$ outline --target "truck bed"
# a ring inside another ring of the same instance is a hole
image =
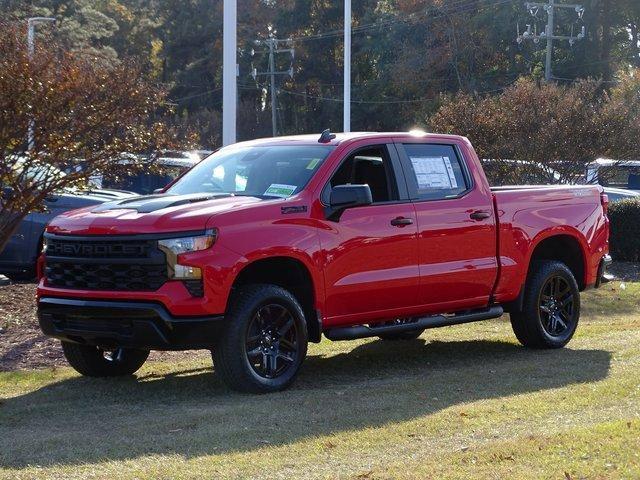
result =
[[[601,259],[603,246],[607,243],[608,232],[606,216],[603,216],[602,187],[598,185],[560,185],[536,186],[525,185],[521,186],[497,187],[491,188],[494,198],[498,229],[499,273],[495,293],[496,300],[514,298],[527,276],[526,268],[536,246],[540,244],[546,236],[561,234],[566,237],[567,245],[577,242],[586,252],[583,269],[584,277],[576,279],[583,288],[595,282],[594,274]]]

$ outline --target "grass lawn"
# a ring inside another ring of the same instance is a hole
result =
[[[85,379],[66,368],[0,373],[0,478],[337,478],[372,479],[385,478],[544,478],[563,479],[640,478],[640,284],[627,284],[623,290],[617,282],[583,295],[583,317],[576,336],[567,349],[555,351],[528,351],[517,345],[507,319],[426,331],[419,340],[404,342],[361,341],[313,344],[297,383],[286,392],[264,396],[247,396],[229,392],[212,373],[210,361],[150,362],[132,379]]]

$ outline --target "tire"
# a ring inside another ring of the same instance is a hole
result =
[[[302,309],[295,297],[285,289],[274,285],[255,284],[242,287],[235,295],[226,318],[226,327],[213,349],[212,354],[215,370],[230,388],[244,393],[267,393],[284,390],[294,381],[307,352],[308,338],[306,322]]]
[[[85,376],[94,377],[105,377],[126,376],[131,375],[137,371],[145,362],[149,354],[148,350],[129,349],[120,347],[110,352],[95,346],[77,344],[68,342],[62,341],[62,347],[65,357],[70,365],[79,373]]]
[[[555,261],[541,261],[533,263],[525,287],[522,311],[512,312],[510,317],[513,330],[520,343],[526,347],[533,348],[562,348],[571,340],[576,330],[580,314],[580,295],[578,286],[573,274],[565,264]]]

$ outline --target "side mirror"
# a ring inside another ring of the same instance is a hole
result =
[[[345,209],[360,206],[369,205],[373,203],[371,191],[369,185],[340,185],[332,188],[330,196],[330,203],[327,214],[327,218],[331,220],[338,220],[341,214]]]
[[[152,193],[155,194],[159,194],[163,193],[164,189],[164,187],[162,188],[158,188],[154,189]]]

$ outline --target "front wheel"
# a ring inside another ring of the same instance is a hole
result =
[[[580,313],[580,297],[578,285],[570,269],[564,263],[553,261],[534,262],[526,284],[522,311],[510,313],[511,324],[515,334],[519,341],[525,346],[533,348],[560,348],[566,345],[574,335],[578,324]]]
[[[283,288],[273,285],[256,284],[243,287],[236,293],[234,301],[226,316],[227,324],[226,329],[216,344],[212,353],[215,369],[226,384],[237,391],[255,393],[267,393],[285,389],[293,382],[306,355],[308,341],[306,324],[302,308],[294,296]]]
[[[149,354],[149,350],[142,350],[119,347],[111,350],[101,348],[96,346],[84,345],[62,341],[62,346],[63,352],[69,364],[79,373],[85,376],[96,377],[107,377],[133,375],[145,362]]]

